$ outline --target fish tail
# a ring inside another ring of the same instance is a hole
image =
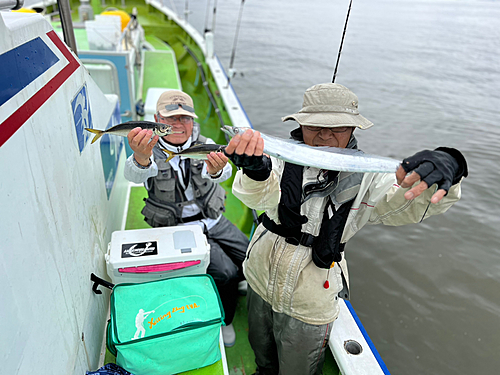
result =
[[[176,156],[176,154],[175,153],[170,151],[166,149],[160,149],[167,154],[168,154],[168,156],[165,162],[167,162],[172,159],[172,158]]]
[[[100,130],[90,128],[86,128],[84,129],[90,132],[95,134],[95,135],[92,141],[91,140],[91,144],[95,143],[105,132]]]

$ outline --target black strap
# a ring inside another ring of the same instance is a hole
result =
[[[281,178],[280,185],[281,195],[278,207],[278,217],[282,226],[289,228],[296,233],[301,231],[301,226],[308,221],[307,217],[301,214],[302,196],[303,166],[301,166],[286,162],[284,168]]]
[[[112,290],[115,285],[97,276],[93,273],[91,273],[91,277],[90,278],[93,283],[92,290],[95,294],[102,294],[102,291],[98,289],[99,285],[101,285],[107,288]]]
[[[186,223],[203,219],[204,218],[205,218],[203,214],[201,212],[197,214],[192,216],[180,218],[179,222],[184,223]]]
[[[289,228],[282,225],[277,224],[268,217],[266,213],[263,213],[261,216],[263,226],[270,231],[280,236],[285,238],[286,242],[296,246],[301,245],[309,247],[313,244],[315,237],[311,234],[298,231],[294,228]]]
[[[330,269],[332,262],[341,262],[345,244],[341,244],[341,240],[350,210],[354,201],[354,199],[341,205],[338,210],[335,210],[335,206],[329,196],[328,198],[325,207],[320,231],[312,246],[312,258],[315,265],[320,268]],[[330,218],[330,212],[332,215]]]
[[[179,169],[181,172],[183,178],[184,188],[187,189],[189,184],[191,171],[190,164],[190,160],[191,159],[188,158],[184,159],[180,159],[179,162]],[[184,166],[181,165],[184,164]]]

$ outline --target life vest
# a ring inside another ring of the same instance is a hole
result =
[[[265,212],[262,217],[262,222],[265,227],[272,232],[286,238],[287,243],[312,247],[312,259],[316,266],[327,269],[331,267],[332,263],[341,261],[345,243],[340,243],[350,209],[359,189],[363,174],[346,172],[325,171],[318,176],[316,181],[303,181],[304,167],[289,163],[285,163],[280,182],[281,196],[278,208],[279,224],[268,218]],[[301,214],[301,205],[312,196],[325,198],[326,202],[321,220],[321,228],[317,236],[302,231],[302,225],[308,222],[309,218]],[[347,148],[356,148],[357,141],[353,136],[349,143]],[[340,205],[336,211],[334,201]]]

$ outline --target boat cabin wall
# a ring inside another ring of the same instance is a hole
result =
[[[40,15],[0,12],[0,64],[2,71],[0,82],[0,234],[0,332],[1,374],[81,374],[97,368],[110,294],[96,295],[91,291],[90,272],[106,276],[104,256],[113,231],[121,229],[122,225],[128,184],[123,177],[123,166],[125,161],[124,138],[104,135],[98,143],[90,144],[92,135],[83,128],[106,129],[120,122],[118,96],[103,94],[81,63],[54,32],[48,22]]]

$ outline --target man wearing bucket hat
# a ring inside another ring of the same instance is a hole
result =
[[[338,298],[349,299],[349,280],[346,260],[342,255],[346,242],[366,224],[402,225],[419,222],[425,218],[445,212],[460,196],[460,185],[462,178],[467,176],[467,164],[462,154],[456,149],[441,147],[432,151],[422,151],[404,160],[396,174],[339,172],[295,165],[263,155],[264,141],[258,132],[248,131],[242,135],[233,137],[225,150],[230,159],[243,169],[237,172],[232,193],[251,208],[265,211],[249,246],[243,266],[248,285],[247,301],[249,313],[249,341],[256,355],[257,374],[275,374],[300,375],[321,373],[332,325],[339,313]],[[369,129],[373,124],[358,113],[358,96],[340,84],[327,83],[313,86],[305,92],[302,109],[297,113],[284,117],[282,121],[295,120],[300,126],[291,132],[291,137],[312,146],[330,146],[357,149],[357,141],[353,134],[354,129]]]
[[[235,332],[231,323],[235,312],[238,294],[238,282],[242,280],[242,263],[248,243],[247,237],[223,216],[225,192],[219,183],[228,179],[232,173],[232,168],[225,154],[210,152],[207,162],[176,156],[166,162],[167,156],[162,149],[177,153],[190,147],[195,144],[215,142],[200,135],[200,126],[195,121],[196,115],[192,98],[184,92],[176,90],[168,90],[161,94],[157,102],[156,122],[172,125],[173,133],[162,137],[154,136],[151,130],[135,128],[128,135],[128,141],[134,153],[127,160],[124,172],[127,179],[136,183],[144,183],[148,191],[148,197],[142,212],[147,223],[153,227],[180,225],[187,223],[201,225],[210,245],[210,262],[207,271],[214,279],[220,294],[225,313],[225,325],[222,330],[225,346],[232,346],[235,342]]]

